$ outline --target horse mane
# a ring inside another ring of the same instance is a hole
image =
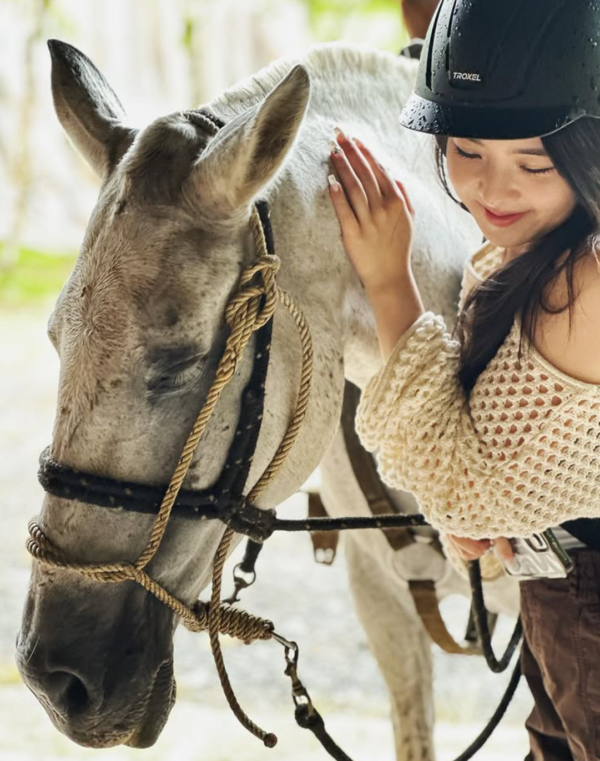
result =
[[[376,87],[394,84],[394,100],[407,98],[411,91],[414,78],[413,69],[417,63],[405,57],[378,50],[356,43],[333,41],[314,45],[299,56],[288,56],[277,59],[259,71],[228,88],[210,103],[210,107],[227,121],[263,99],[286,75],[298,63],[304,65],[310,76],[313,104],[322,93],[327,95],[329,100],[343,94],[344,89],[356,98],[356,78],[371,80]]]

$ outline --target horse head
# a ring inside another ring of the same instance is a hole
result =
[[[138,130],[128,125],[119,99],[93,63],[69,44],[50,42],[52,58],[52,89],[57,116],[72,142],[100,178],[101,187],[75,266],[58,299],[47,332],[60,358],[60,376],[50,457],[66,468],[104,478],[157,487],[168,483],[193,424],[206,399],[228,332],[222,316],[243,272],[257,257],[250,223],[255,201],[279,193],[290,157],[297,149],[311,93],[306,69],[290,64],[272,88],[253,93],[218,132],[199,111],[171,113]],[[173,634],[179,617],[133,581],[107,585],[64,567],[50,567],[35,560],[16,651],[19,670],[58,728],[79,744],[95,747],[151,745],[160,734],[174,701]],[[337,427],[343,387],[341,321],[332,316],[338,291],[326,289],[334,263],[330,257],[316,265],[314,256],[287,258],[283,250],[279,284],[302,302],[315,338],[313,388],[303,428],[282,468],[257,501],[258,508],[272,508],[296,491],[318,464]],[[48,539],[70,562],[86,564],[135,562],[146,545],[155,519],[152,514],[112,510],[61,495],[46,494],[38,521]],[[172,514],[159,549],[146,570],[155,581],[186,605],[192,605],[209,581],[213,559],[226,526],[218,520],[193,522]],[[248,486],[255,484],[277,452],[295,407],[302,352],[293,320],[283,309],[274,316],[262,427],[248,475]],[[222,394],[199,443],[183,485],[186,490],[205,490],[217,481],[222,472],[240,414],[243,391],[252,373],[254,337]],[[294,185],[278,207],[282,223],[302,193]],[[339,245],[339,234],[332,221],[340,263],[350,271]],[[310,296],[305,292],[311,274],[317,278]]]

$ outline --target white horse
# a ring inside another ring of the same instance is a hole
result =
[[[340,231],[328,194],[329,146],[335,124],[364,140],[406,184],[417,213],[412,263],[425,306],[453,322],[463,261],[480,240],[476,225],[444,193],[435,174],[430,140],[398,126],[398,114],[412,88],[417,64],[404,58],[337,44],[315,47],[299,60],[281,59],[205,105],[227,124],[215,137],[187,112],[172,113],[139,130],[128,125],[120,102],[100,72],[75,47],[52,42],[52,82],[56,114],[74,144],[99,175],[102,185],[75,267],[56,304],[47,329],[62,364],[51,456],[80,471],[152,485],[167,484],[207,391],[224,338],[223,311],[241,272],[256,256],[248,222],[255,199],[267,198],[281,267],[277,279],[305,313],[314,341],[314,383],[304,426],[285,464],[257,501],[260,508],[273,508],[297,491],[323,458],[324,500],[333,514],[365,511],[337,431],[345,377],[362,387],[380,364],[374,321],[364,290],[343,249]],[[104,747],[124,743],[142,748],[156,742],[174,701],[172,661],[174,614],[135,584],[105,585],[35,562],[16,653],[20,672],[59,729],[81,745]],[[373,530],[348,537],[346,548],[353,591],[375,653],[391,691],[398,759],[433,759],[430,649],[403,580],[419,575],[438,580],[438,595],[467,590],[465,582],[425,543],[392,554],[382,534]],[[85,563],[135,560],[145,546],[153,517],[110,510],[46,495],[40,519],[45,533],[70,558]],[[207,585],[224,526],[218,521],[193,523],[173,516],[160,549],[148,568],[150,575],[186,604],[192,604]],[[262,427],[247,486],[257,481],[279,446],[295,405],[301,353],[293,322],[284,310],[275,314]],[[222,396],[199,445],[184,487],[203,490],[215,482],[222,470],[240,412],[240,395],[252,371],[254,339]],[[489,608],[515,611],[514,591],[494,582],[487,591]],[[395,492],[396,505],[408,513],[417,509],[411,496]]]

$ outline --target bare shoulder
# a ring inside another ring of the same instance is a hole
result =
[[[569,376],[588,383],[600,384],[600,272],[595,258],[591,251],[588,256],[581,258],[575,266],[573,282],[575,299],[571,329],[568,309],[556,315],[540,314],[533,341],[534,347],[549,363]],[[567,301],[568,295],[565,272],[554,282],[548,295],[549,303],[554,306],[564,305]]]

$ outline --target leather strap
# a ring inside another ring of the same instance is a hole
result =
[[[374,516],[393,513],[399,513],[387,493],[378,473],[375,461],[371,454],[364,449],[355,430],[355,419],[361,393],[359,388],[347,380],[345,386],[341,422],[346,446],[351,465],[360,487],[367,501],[370,511]],[[412,532],[407,528],[385,530],[385,536],[392,549],[396,551],[411,545],[415,541]]]
[[[342,414],[342,424],[347,451],[356,477],[373,515],[389,514],[398,511],[389,496],[379,475],[374,458],[361,444],[355,428],[355,419],[361,393],[360,389],[350,382],[346,380]],[[430,637],[441,649],[450,654],[481,655],[481,649],[472,643],[458,644],[448,630],[441,615],[434,582],[430,580],[409,581],[409,588],[419,615]],[[383,531],[392,550],[397,551],[413,544],[416,540],[409,527]],[[431,544],[443,556],[441,544],[436,537]]]
[[[310,537],[312,542],[315,561],[321,564],[331,565],[335,559],[339,540],[339,531],[315,531],[310,533]],[[329,516],[318,492],[307,492],[308,496],[308,514],[310,518],[320,518]]]
[[[473,655],[481,655],[482,651],[478,644],[472,643],[461,645],[455,640],[448,630],[444,622],[439,609],[439,603],[435,588],[435,583],[431,580],[415,580],[409,582],[409,588],[419,615],[430,637],[441,649],[450,654]]]

